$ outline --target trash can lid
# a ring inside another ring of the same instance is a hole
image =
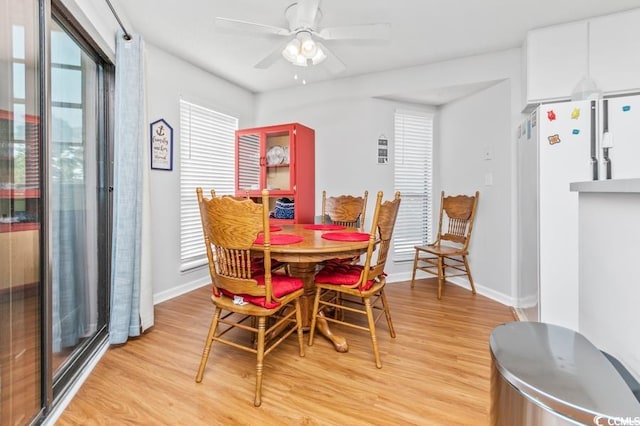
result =
[[[490,337],[490,348],[494,364],[506,381],[528,397],[543,406],[562,415],[591,425],[596,416],[607,418],[637,418],[640,422],[640,405],[622,377],[604,355],[588,340],[581,334],[569,329],[554,325],[536,322],[512,322],[496,327]]]

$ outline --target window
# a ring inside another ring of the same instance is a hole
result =
[[[394,185],[396,190],[401,192],[402,202],[394,230],[394,261],[412,261],[415,253],[414,246],[425,244],[431,240],[432,234],[432,173],[433,115],[425,112],[397,110],[394,116],[395,149],[394,154]]]
[[[238,127],[238,119],[185,101],[180,99],[180,176],[181,188],[180,241],[181,272],[207,263],[205,247],[203,243],[202,228],[196,194],[196,187],[202,187],[206,194],[213,188],[217,194],[233,194],[235,186],[235,132]]]

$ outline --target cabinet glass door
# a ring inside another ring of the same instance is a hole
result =
[[[256,133],[250,134],[239,134],[237,143],[238,155],[237,178],[237,187],[239,192],[254,191],[262,190],[260,178],[261,166],[260,141],[260,135]],[[238,193],[239,196],[244,194]]]
[[[272,193],[285,194],[293,190],[293,181],[291,172],[292,168],[290,165],[290,158],[292,158],[292,148],[290,132],[288,131],[281,132],[267,133],[265,140],[266,164],[265,185]]]

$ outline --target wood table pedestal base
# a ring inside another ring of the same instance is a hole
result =
[[[304,284],[304,295],[300,298],[303,320],[303,326],[305,330],[309,330],[313,314],[313,303],[315,295],[315,288],[314,279],[316,271],[316,262],[307,262],[305,263],[289,263],[289,273],[293,276],[301,278]],[[348,345],[345,337],[334,334],[331,330],[328,323],[325,319],[321,317],[317,319],[316,330],[332,342],[336,351],[341,352],[348,352]]]

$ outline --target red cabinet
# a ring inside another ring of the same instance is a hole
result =
[[[260,199],[262,189],[268,189],[270,193],[270,210],[272,214],[272,221],[278,223],[313,223],[315,215],[315,131],[298,123],[286,124],[248,129],[236,130],[236,196],[248,196],[256,200]],[[292,207],[283,209],[276,209],[276,205]],[[293,202],[292,206],[285,201]],[[289,213],[282,214],[284,210]]]
[[[40,182],[39,133],[39,116],[15,114],[11,111],[0,110],[0,295],[6,290],[36,283],[40,281],[40,221],[41,195],[39,186]]]

